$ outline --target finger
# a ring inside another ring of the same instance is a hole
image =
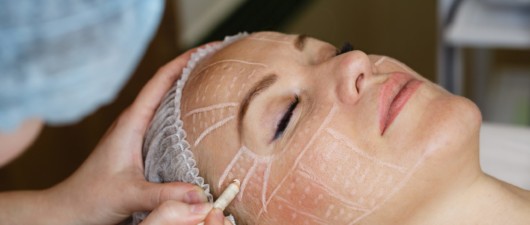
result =
[[[219,43],[222,41],[214,41],[189,50],[179,56],[158,70],[154,77],[144,86],[138,96],[133,103],[133,107],[143,119],[139,125],[145,129],[148,125],[162,99],[181,74],[192,53],[198,49],[210,45]]]
[[[161,183],[154,183],[146,182],[137,189],[132,198],[131,211],[147,211],[152,210],[164,202],[171,200],[190,204],[203,203],[207,202],[207,198],[203,190],[199,187],[188,183],[176,182],[159,184]]]
[[[214,208],[213,208],[210,213],[206,216],[206,218],[204,222],[204,225],[222,225],[226,224],[225,217],[223,213],[220,209]]]
[[[159,69],[155,74],[142,89],[133,103],[132,108],[134,114],[140,116],[139,124],[142,128],[147,127],[148,122],[150,121],[159,104],[164,96],[181,74],[183,69],[188,61],[192,53],[196,49],[191,49],[171,61]]]
[[[196,225],[202,221],[210,211],[212,209],[212,205],[208,203],[190,205],[177,201],[166,201],[161,205],[149,214],[149,216],[140,224],[145,225],[162,225],[169,224]]]

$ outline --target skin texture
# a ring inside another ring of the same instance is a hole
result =
[[[0,143],[2,143],[0,146],[0,167],[5,165],[12,160],[24,152],[24,150],[32,144],[42,129],[43,125],[42,120],[33,118],[27,120],[17,129],[12,132],[7,133],[5,132],[0,132]]]
[[[145,86],[131,106],[125,110],[109,129],[89,157],[74,174],[64,181],[49,189],[37,191],[14,191],[0,193],[0,224],[116,224],[130,216],[133,212],[142,211],[153,211],[142,224],[146,225],[153,224],[184,224],[195,225],[202,221],[207,225],[230,224],[217,209],[211,211],[212,205],[207,202],[202,189],[194,185],[183,183],[174,183],[158,184],[147,182],[144,177],[141,150],[143,137],[151,119],[164,95],[179,76],[180,72],[189,58],[192,49],[161,68]],[[30,121],[19,130],[16,136],[18,144],[12,138],[14,148],[29,143],[36,134],[33,124],[37,121]]]
[[[434,212],[446,212],[442,202],[466,199],[474,202],[471,195],[461,195],[462,190],[491,188],[500,193],[514,192],[491,186],[498,183],[481,172],[478,162],[478,138],[481,116],[476,106],[467,99],[453,95],[427,80],[399,61],[385,56],[368,55],[358,50],[335,56],[336,50],[332,45],[309,37],[302,43],[297,43],[298,36],[260,31],[227,47],[201,62],[193,72],[184,89],[182,100],[182,120],[201,172],[211,185],[214,195],[218,195],[231,180],[236,178],[242,181],[241,192],[229,209],[242,224],[429,224],[425,218],[433,218]],[[420,85],[410,97],[398,115],[382,134],[380,125],[381,95],[384,84],[396,76],[396,72],[404,73],[420,81]],[[296,97],[299,101],[283,134],[274,139],[278,124]],[[262,88],[250,98],[248,93],[264,78],[272,78],[260,84]],[[528,200],[528,192],[515,191]],[[467,215],[468,222],[477,222],[474,217]],[[521,220],[528,222],[528,217],[517,214]],[[452,212],[454,218],[466,217]],[[251,101],[245,108],[244,98]],[[522,209],[529,209],[525,201]],[[515,196],[506,195],[505,200]]]

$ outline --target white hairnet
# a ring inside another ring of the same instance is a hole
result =
[[[145,175],[148,181],[161,183],[179,181],[194,184],[203,188],[211,203],[213,198],[210,192],[209,185],[205,183],[203,178],[199,176],[199,172],[189,144],[186,140],[186,133],[183,127],[180,108],[181,98],[183,88],[189,76],[198,62],[222,48],[247,35],[245,32],[234,36],[226,37],[223,42],[206,46],[197,50],[191,57],[183,71],[181,77],[166,95],[158,109],[153,119],[145,137],[143,148],[143,155],[145,162]],[[133,217],[133,224],[137,224],[148,215],[145,213],[136,213]]]

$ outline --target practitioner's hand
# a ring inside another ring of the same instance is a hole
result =
[[[144,177],[144,170],[141,150],[144,134],[157,108],[163,97],[177,79],[191,54],[190,50],[172,61],[160,69],[151,80],[147,83],[131,106],[123,112],[106,133],[94,151],[78,170],[68,179],[45,192],[50,205],[58,205],[60,209],[47,216],[59,218],[57,221],[62,224],[62,221],[76,221],[64,224],[115,224],[125,219],[134,212],[156,210],[148,219],[165,218],[171,218],[173,224],[196,224],[204,220],[211,207],[209,204],[201,206],[196,204],[205,202],[206,198],[199,187],[183,183],[176,183],[158,184],[147,182]]]
[[[221,210],[217,209],[212,209],[212,205],[207,203],[205,204],[189,205],[176,201],[166,201],[159,207],[154,210],[150,214],[140,225],[172,225],[176,224],[183,225],[196,225],[203,221],[204,225],[233,225],[229,220],[225,218]],[[211,212],[204,219],[205,213]],[[200,221],[196,219],[200,217]]]

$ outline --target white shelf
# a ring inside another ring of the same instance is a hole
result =
[[[177,12],[180,31],[179,32],[179,45],[184,48],[191,47],[203,38],[236,9],[246,0],[176,0],[177,4],[175,4],[178,11]]]
[[[453,21],[446,29],[444,37],[445,41],[452,45],[457,46],[483,47],[490,48],[530,48],[530,7],[518,7],[511,5],[501,6],[497,4],[489,4],[483,1],[475,0],[463,0],[457,11]]]

